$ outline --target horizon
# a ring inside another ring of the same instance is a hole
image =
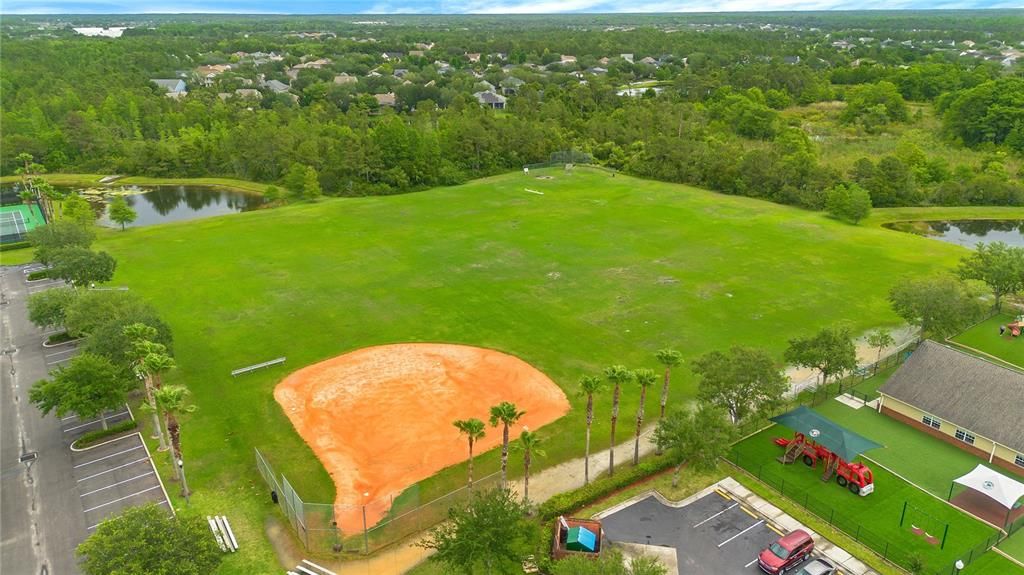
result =
[[[282,0],[213,0],[206,2],[155,0],[120,0],[106,1],[84,0],[14,0],[0,3],[0,14],[12,16],[104,16],[181,15],[318,16],[392,16],[409,15],[432,16],[475,15],[499,15],[516,16],[539,15],[720,14],[738,13],[765,14],[812,12],[936,12],[966,10],[1024,10],[1023,1],[951,0],[935,2],[927,0],[766,0],[624,0],[618,1],[600,0],[432,0],[425,2],[402,0],[314,0],[303,3],[309,8],[296,11],[293,3]]]

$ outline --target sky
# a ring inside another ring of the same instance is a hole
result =
[[[0,0],[0,14],[31,14],[88,13],[105,14],[142,13],[228,13],[309,14],[482,13],[499,14],[655,12],[709,12],[732,11],[911,9],[1024,8],[1024,0],[497,0],[304,0],[300,2],[293,0]]]

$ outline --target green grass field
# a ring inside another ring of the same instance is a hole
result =
[[[878,388],[895,372],[898,366],[893,366],[880,370],[875,374],[852,388],[857,398],[863,399],[872,400],[878,397]]]
[[[989,552],[984,554],[961,571],[961,575],[1024,575],[1024,568],[1017,564],[993,552]]]
[[[972,518],[878,466],[873,467],[875,492],[865,497],[856,496],[832,482],[820,482],[821,467],[811,470],[800,462],[785,467],[775,460],[784,450],[771,442],[774,437],[792,435],[786,428],[772,427],[736,445],[740,465],[760,476],[778,489],[781,485],[789,497],[806,506],[820,516],[831,521],[876,551],[897,558],[918,555],[925,561],[929,573],[951,564],[963,554],[995,534],[995,530]],[[945,547],[930,544],[909,530],[912,523],[941,538],[948,523],[949,529]],[[906,502],[907,508],[904,526],[899,526]]]
[[[952,342],[971,348],[1015,365],[1024,369],[1024,335],[1017,337],[1012,337],[1008,329],[1004,335],[999,336],[999,327],[1013,321],[1015,317],[1008,315],[997,315],[981,323],[952,338]]]
[[[190,482],[211,506],[193,505],[201,512],[223,511],[225,504],[245,511],[242,529],[258,534],[270,503],[255,471],[252,448],[259,447],[307,500],[331,502],[335,493],[330,478],[292,428],[270,394],[275,382],[292,370],[363,346],[402,341],[456,342],[495,348],[521,357],[552,377],[579,407],[573,390],[578,377],[619,361],[632,367],[655,366],[653,351],[672,345],[689,357],[737,344],[763,346],[780,357],[788,338],[808,334],[825,325],[845,320],[857,331],[898,323],[885,298],[889,287],[906,275],[920,275],[954,267],[964,248],[872,226],[847,226],[823,215],[755,200],[588,170],[551,170],[547,181],[512,173],[459,186],[400,196],[338,199],[209,219],[102,234],[97,246],[119,259],[115,285],[125,285],[153,302],[174,330],[178,368],[169,379],[190,385],[200,410],[183,421],[185,448],[191,465]],[[545,466],[582,454],[583,418],[576,410],[544,431],[549,438]],[[227,561],[222,573],[249,573],[271,551],[257,542]],[[463,482],[464,465],[443,471],[420,490],[425,499]],[[279,356],[288,356],[287,365],[232,379],[230,370]],[[672,400],[693,397],[695,381],[685,368],[676,370]],[[1020,217],[1023,211],[964,208],[959,217]],[[594,438],[607,436],[608,396],[598,400]],[[483,455],[476,467],[481,476],[497,468],[496,452]],[[635,411],[638,393],[627,388],[622,409],[626,415]],[[910,209],[887,217],[927,217],[928,209]],[[648,413],[656,406],[657,394],[649,394]],[[383,413],[380,434],[392,424]]]
[[[998,548],[1009,555],[1024,563],[1024,529],[1020,529],[1014,533],[1008,538],[998,545]]]

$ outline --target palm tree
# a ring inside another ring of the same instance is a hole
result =
[[[501,460],[501,484],[503,488],[507,485],[507,466],[509,439],[509,432],[510,426],[518,421],[525,413],[525,411],[519,411],[517,407],[511,402],[504,401],[490,408],[490,426],[497,427],[500,423],[503,427],[503,438]]]
[[[183,385],[168,385],[157,389],[154,394],[156,399],[156,407],[163,411],[172,447],[172,465],[180,471],[181,489],[181,494],[187,501],[190,494],[185,476],[181,446],[180,427],[177,416],[195,411],[198,407],[186,403],[186,397],[190,391]]]
[[[600,377],[594,376],[583,376],[580,380],[579,384],[581,393],[587,397],[586,418],[585,453],[585,484],[589,484],[589,461],[590,447],[591,427],[593,419],[593,398],[594,394],[600,392],[603,387],[603,381]]]
[[[473,449],[475,442],[481,439],[485,436],[485,425],[483,421],[474,418],[463,420],[457,420],[452,423],[459,430],[460,434],[465,434],[468,438],[469,451],[468,470],[468,490],[470,494],[472,493],[473,475]]]
[[[154,394],[154,377],[146,363],[146,358],[152,353],[165,353],[166,347],[151,341],[157,336],[157,329],[142,323],[135,323],[127,326],[123,329],[123,333],[131,342],[132,349],[131,353],[133,367],[138,377],[143,380],[145,388],[147,402],[155,408],[156,404]],[[153,437],[159,439],[159,450],[163,451],[168,449],[161,426],[158,410],[154,409],[152,413],[155,433]],[[150,367],[159,367],[158,362],[153,362]]]
[[[641,392],[636,421],[635,440],[633,462],[633,466],[638,465],[639,461],[639,453],[640,437],[643,420],[647,388],[655,383],[657,377],[653,370],[644,368],[633,371],[633,376],[635,380],[641,387]]]
[[[159,393],[163,387],[162,382],[162,374],[175,367],[174,359],[164,353],[165,347],[160,344],[149,343],[152,350],[142,359],[142,370],[149,375],[154,402],[153,406],[154,422],[159,426],[159,416],[164,407],[159,399]],[[172,465],[175,479],[181,479],[182,475],[177,466]],[[168,437],[173,436],[170,427],[165,427]],[[165,423],[169,422],[164,411]],[[172,464],[176,456],[172,452]],[[163,434],[161,433],[160,438],[163,444]],[[168,448],[162,446],[162,450]]]
[[[529,490],[529,474],[533,456],[546,457],[545,452],[538,447],[544,442],[535,432],[531,432],[524,426],[519,438],[519,442],[516,447],[523,452],[524,458],[524,505],[529,505],[528,488]]]
[[[665,348],[656,352],[657,360],[665,367],[664,378],[660,401],[659,422],[663,419],[665,415],[670,384],[670,376],[671,368],[677,366],[681,363],[681,353],[677,350]],[[661,454],[661,449],[659,446],[656,453]]]
[[[622,365],[614,365],[605,369],[604,374],[606,378],[613,384],[613,391],[611,421],[610,446],[609,455],[609,475],[614,475],[614,454],[616,427],[618,416],[621,385],[631,379],[632,373]]]

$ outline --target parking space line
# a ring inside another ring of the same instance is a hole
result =
[[[118,482],[107,486],[96,489],[92,491],[81,494],[80,497],[84,498],[84,497],[125,483],[141,478],[153,475],[153,471],[149,471],[149,472],[124,480]]]
[[[101,472],[76,480],[78,483],[117,470],[143,461],[147,461],[150,457],[145,457]]]
[[[136,450],[143,447],[139,445],[134,447],[124,450],[83,463],[73,466],[73,469],[75,469],[113,457]]]
[[[764,523],[764,520],[759,520],[759,521],[740,532],[726,540],[718,544],[718,548],[720,548],[726,544],[734,540],[749,531]]]
[[[693,528],[696,528],[713,519],[734,508],[740,504],[737,502],[725,509],[713,515],[694,525]]]
[[[744,566],[744,568],[748,568],[758,561],[756,560],[759,560],[755,557],[756,558],[752,560]]]
[[[733,499],[729,494],[724,491],[723,491],[718,488],[717,488],[713,491],[716,493],[726,500],[733,500]]]
[[[155,504],[158,505],[169,505],[169,502],[165,500],[162,500]],[[98,523],[87,527],[87,530],[91,530],[94,529],[100,525],[100,523]]]
[[[759,518],[758,517],[755,513],[751,511],[744,506],[740,506],[741,510],[743,511],[751,517],[755,519]]]
[[[49,358],[70,353],[77,351],[77,347],[71,348],[55,352],[48,354],[44,354],[44,357]]]
[[[766,526],[777,534],[781,536],[783,535],[782,531],[778,529],[770,524]]]
[[[125,496],[103,504],[84,510],[84,514],[95,510],[141,494],[160,488],[161,486],[157,485],[135,493]]]
[[[96,419],[64,430],[65,433],[76,430],[83,427],[97,423],[101,421],[101,419]],[[106,416],[108,420],[128,413],[128,411],[124,411],[113,415]]]

